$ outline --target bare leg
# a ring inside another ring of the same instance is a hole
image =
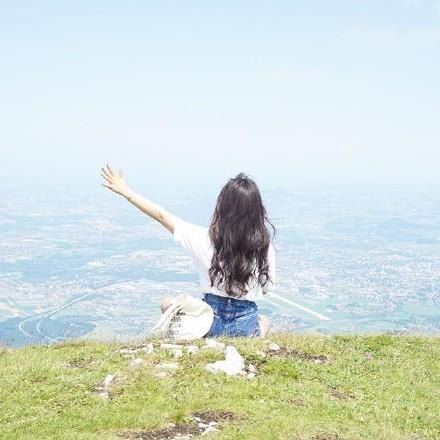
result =
[[[163,299],[161,303],[161,312],[164,313],[169,306],[170,306],[173,301],[173,297],[169,296]]]
[[[271,325],[271,321],[264,315],[258,315],[258,318],[261,331],[259,336],[263,338],[266,337],[270,329]]]

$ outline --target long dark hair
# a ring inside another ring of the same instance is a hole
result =
[[[264,287],[270,280],[268,258],[268,251],[271,240],[275,234],[275,228],[269,220],[258,187],[252,179],[241,172],[226,183],[219,194],[209,229],[209,234],[214,250],[209,271],[211,287],[215,286],[233,297],[240,297],[246,294],[248,286],[256,283]]]

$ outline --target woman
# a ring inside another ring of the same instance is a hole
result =
[[[270,322],[267,317],[257,314],[257,300],[263,297],[275,281],[275,254],[272,242],[275,229],[268,219],[258,187],[252,179],[241,173],[228,181],[219,194],[209,228],[201,227],[187,222],[171,214],[160,206],[144,198],[129,188],[125,180],[123,170],[116,172],[108,165],[102,171],[102,176],[106,182],[103,186],[124,197],[136,207],[163,225],[173,236],[174,241],[180,243],[191,255],[199,273],[201,287],[204,294],[203,300],[213,308],[214,320],[207,336],[266,336],[269,330]],[[171,298],[165,298],[161,305],[162,312],[170,305]]]

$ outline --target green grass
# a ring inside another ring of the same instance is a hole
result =
[[[332,336],[275,334],[266,339],[219,339],[236,346],[243,356],[257,365],[258,375],[253,379],[212,374],[204,370],[205,364],[222,358],[222,352],[204,351],[194,355],[185,354],[178,362],[183,367],[166,379],[154,376],[156,364],[171,357],[163,351],[139,355],[148,362],[143,368],[133,369],[119,353],[122,344],[84,341],[51,346],[32,346],[19,349],[0,348],[0,439],[117,439],[120,432],[158,429],[170,423],[186,423],[190,418],[191,412],[201,410],[226,410],[234,412],[238,418],[232,422],[222,424],[221,431],[202,438],[212,439],[338,439],[411,440],[440,438],[440,337],[375,335],[369,336]],[[266,350],[270,341],[302,353],[328,356],[329,362],[316,363],[306,357],[259,357],[256,350]],[[94,390],[107,374],[116,372],[125,377],[115,388],[111,399],[105,400],[95,396]]]

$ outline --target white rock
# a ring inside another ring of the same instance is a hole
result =
[[[256,354],[259,356],[264,358],[265,356],[266,358],[266,353],[260,350],[259,350],[255,352],[257,353]]]
[[[253,379],[256,375],[255,373],[251,373],[251,372],[247,374],[247,378],[249,379]]]
[[[129,348],[123,348],[125,349],[120,349],[119,352],[121,354],[133,354],[134,352],[134,350]]]
[[[252,364],[248,364],[248,368],[247,369],[249,373],[257,373],[257,371],[256,367]]]
[[[148,345],[142,348],[142,351],[145,353],[150,354],[154,352],[154,347],[152,343],[149,343]]]
[[[173,356],[175,359],[179,359],[183,354],[183,353],[181,349],[177,349],[173,350]]]
[[[164,362],[157,365],[156,364],[156,368],[162,370],[166,370],[170,371],[171,370],[177,370],[179,367],[180,366],[176,363],[168,362]]]
[[[243,373],[245,365],[244,360],[238,352],[234,346],[227,346],[225,350],[225,360],[221,360],[213,363],[207,364],[205,368],[209,371],[214,373],[219,372],[223,372],[229,375],[237,375]]]
[[[140,358],[135,358],[137,359],[133,359],[130,363],[130,366],[134,368],[139,368],[147,364],[145,360]]]
[[[198,346],[194,345],[190,345],[186,347],[186,351],[191,354],[195,354],[196,353],[200,351],[198,350],[200,350]]]
[[[100,385],[96,387],[96,394],[100,397],[105,399],[109,398],[109,392],[112,386],[115,383],[117,376],[116,374],[107,374],[103,381]]]
[[[222,361],[217,361],[213,363],[208,363],[205,367],[206,370],[212,373],[223,372],[229,374],[228,370],[229,372],[228,366],[224,360],[220,360]]]
[[[179,358],[182,356],[183,351],[182,351],[184,346],[183,345],[167,343],[162,343],[160,346],[160,348],[165,350],[173,354],[174,358],[178,359]]]
[[[270,352],[271,351],[278,351],[280,350],[280,346],[279,345],[275,343],[271,343],[268,348]]]
[[[169,350],[182,349],[183,346],[178,344],[165,343],[161,343],[160,346],[161,349]]]
[[[201,435],[203,436],[204,435],[209,434],[209,433],[218,431],[218,429],[213,426],[208,426],[202,433]]]
[[[141,352],[149,354],[153,352],[154,352],[154,347],[152,343],[149,344],[145,346],[136,348],[132,347],[120,349],[119,352],[123,355],[133,355],[137,353],[141,353]]]
[[[244,359],[243,358],[239,353],[235,347],[230,345],[226,347],[225,351],[225,355],[226,361],[231,362],[233,362],[241,367],[241,369],[244,369],[245,365]]]
[[[169,376],[169,372],[167,371],[160,371],[155,374],[156,377],[164,378]]]
[[[221,350],[225,349],[225,344],[217,341],[213,339],[209,338],[207,340],[206,338],[205,345],[201,348],[206,349],[210,349]]]
[[[102,385],[104,388],[105,389],[109,388],[112,384],[113,380],[115,379],[115,375],[107,374],[102,384]]]

